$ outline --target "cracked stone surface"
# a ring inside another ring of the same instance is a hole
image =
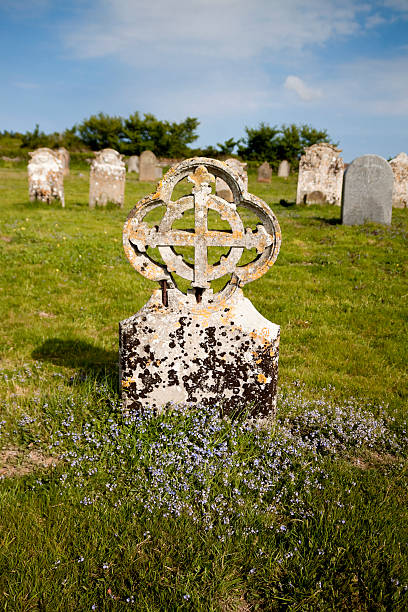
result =
[[[305,154],[300,158],[296,202],[296,204],[321,204],[325,203],[341,205],[342,188],[344,169],[344,161],[340,156],[341,150],[330,144],[326,143],[319,143],[305,149]]]
[[[402,208],[408,208],[408,156],[406,153],[402,152],[389,162],[391,166],[394,176],[394,181],[392,201],[393,207]]]
[[[105,149],[95,154],[95,159],[91,162],[90,177],[89,206],[93,208],[98,205],[105,206],[109,202],[117,204],[123,208],[124,199],[126,174],[126,167],[123,159],[123,155],[112,149]]]
[[[63,175],[64,177],[63,164],[60,158],[59,153],[47,148],[40,148],[35,151],[29,153],[31,159],[28,164],[29,197],[30,201],[38,200],[49,203],[55,199],[59,199],[63,207],[65,206],[64,196]]]

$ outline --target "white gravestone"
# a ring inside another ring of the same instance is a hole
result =
[[[290,165],[288,161],[287,160],[283,160],[282,162],[281,160],[278,170],[278,177],[287,178],[289,177],[290,171]]]
[[[338,156],[342,151],[329,143],[319,143],[305,149],[305,153],[300,159],[297,191],[296,204],[321,204],[325,203],[341,205],[341,198],[344,169],[344,160]]]
[[[390,225],[392,215],[392,194],[394,178],[390,164],[382,157],[375,155],[364,155],[354,160],[348,167],[345,173],[344,178],[342,209],[342,223],[346,225],[362,224],[366,222],[380,223]]]
[[[95,159],[91,162],[90,178],[89,206],[93,209],[96,205],[105,206],[109,202],[117,204],[123,208],[124,199],[126,174],[126,168],[121,154],[112,149],[105,149],[95,154]]]
[[[128,158],[128,173],[135,172],[135,173],[139,173],[139,157],[135,155]]]
[[[408,155],[402,152],[389,162],[391,166],[394,176],[393,199],[393,207],[402,208],[408,208]]]
[[[159,282],[161,286],[139,312],[120,323],[120,382],[124,412],[148,408],[159,409],[169,402],[187,402],[218,405],[222,413],[229,414],[248,409],[252,416],[271,416],[275,413],[278,369],[279,326],[265,319],[242,293],[243,285],[257,279],[269,270],[278,255],[281,239],[279,224],[268,205],[247,191],[242,180],[222,162],[206,158],[193,158],[182,162],[168,171],[155,193],[142,199],[130,213],[124,226],[123,239],[125,252],[132,266],[146,278]],[[260,220],[256,230],[245,229],[236,206],[248,207]],[[234,203],[229,202],[212,193],[212,185],[216,177],[224,180],[232,191]],[[231,231],[208,230],[208,214],[211,209],[230,224]],[[189,231],[173,228],[173,223],[189,210],[194,210],[193,228]],[[191,193],[174,202],[171,198],[175,186],[186,177],[191,183]],[[214,246],[229,247],[229,253],[212,266],[208,261],[208,248]],[[161,206],[167,207],[161,221],[153,226],[143,220],[150,211]],[[194,266],[188,263],[173,249],[188,246],[194,249]],[[256,248],[256,259],[243,266],[237,266],[244,249]],[[230,278],[222,291],[214,294],[210,282],[226,275]],[[172,272],[190,281],[191,287],[186,294],[177,287]],[[146,251],[157,246],[164,263],[156,263]]]
[[[63,165],[63,172],[64,176],[70,175],[69,174],[70,170],[69,169],[70,159],[70,155],[68,151],[68,150],[63,147],[62,147],[58,149],[58,153],[61,161]]]
[[[39,200],[50,203],[53,199],[60,199],[63,208],[65,206],[63,180],[63,165],[58,153],[48,148],[41,148],[29,153],[31,159],[28,164],[29,197],[30,201]]]

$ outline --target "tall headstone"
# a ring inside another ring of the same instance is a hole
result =
[[[258,169],[257,180],[258,182],[269,183],[271,182],[272,172],[272,170],[268,162],[264,161]]]
[[[139,181],[150,181],[155,182],[159,179],[157,169],[158,165],[157,163],[157,159],[154,153],[150,151],[145,151],[141,153],[139,160]]]
[[[63,165],[63,172],[64,176],[70,175],[69,174],[70,155],[68,151],[68,150],[62,147],[58,149],[58,153],[61,161]]]
[[[247,164],[242,162],[235,158],[232,158],[225,160],[225,164],[239,175],[242,180],[245,186],[246,190],[248,189],[248,178],[246,170]],[[217,177],[215,187],[217,195],[229,202],[233,202],[233,195],[231,191],[226,182],[222,179]]]
[[[356,225],[371,222],[390,225],[392,215],[392,194],[394,178],[390,164],[382,157],[375,155],[364,155],[354,160],[348,167],[344,176],[342,211],[342,223],[346,225]]]
[[[136,155],[134,155],[129,157],[127,167],[128,165],[128,173],[135,172],[135,173],[139,173],[139,157]]]
[[[121,208],[124,202],[124,198],[126,174],[126,168],[122,158],[124,157],[116,151],[108,148],[96,153],[95,158],[91,163],[90,178],[89,207],[93,208],[97,205],[102,206],[106,206],[107,202],[117,203]]]
[[[402,152],[389,162],[391,166],[394,175],[393,202],[393,207],[402,208],[408,208],[408,156],[406,153]]]
[[[344,161],[340,156],[341,150],[330,144],[326,143],[318,143],[305,149],[305,154],[300,158],[296,203],[299,204],[320,204],[325,203],[341,205],[341,198],[344,169]]]
[[[284,160],[280,162],[278,170],[278,177],[287,178],[289,177],[290,171],[290,165],[288,161]]]
[[[39,200],[50,203],[53,199],[60,199],[63,208],[65,206],[63,180],[63,166],[58,153],[48,148],[40,148],[35,151],[29,153],[31,159],[28,164],[29,197],[30,201]]]
[[[130,213],[124,226],[123,241],[125,252],[131,264],[139,273],[161,285],[139,312],[120,323],[120,381],[124,411],[160,409],[170,402],[190,402],[207,405],[218,405],[222,413],[233,414],[240,410],[249,410],[253,416],[271,416],[275,412],[278,368],[279,327],[263,317],[243,294],[241,287],[268,271],[278,256],[281,239],[279,224],[268,205],[247,191],[241,178],[220,161],[206,158],[193,158],[182,162],[168,171],[155,193],[142,199]],[[224,179],[234,195],[234,205],[213,194],[211,185],[216,177]],[[260,222],[256,230],[246,229],[237,211],[238,206],[249,207],[259,218]],[[208,210],[214,211],[230,224],[232,231],[213,231],[208,229]],[[195,210],[192,230],[173,229],[173,223],[189,210]],[[229,253],[213,266],[208,263],[208,247],[229,247]],[[173,202],[172,196],[175,186],[186,177],[191,184],[191,193]],[[165,205],[166,209],[160,222],[150,225],[144,221],[145,216],[156,207]],[[190,265],[173,249],[186,246],[194,248],[194,265]],[[245,266],[238,266],[243,250],[256,248],[257,257]],[[225,288],[216,294],[211,287],[211,281],[231,274]],[[191,288],[185,294],[178,288],[172,272],[190,281]],[[145,251],[158,246],[163,263],[157,263]]]

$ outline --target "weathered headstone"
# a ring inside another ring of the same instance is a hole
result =
[[[108,148],[96,153],[95,158],[91,163],[90,176],[89,206],[93,208],[97,205],[106,206],[107,202],[117,203],[121,208],[124,202],[124,198],[126,174],[126,169],[125,164],[122,159],[124,157],[116,151]]]
[[[154,153],[150,151],[145,151],[141,153],[139,160],[139,181],[150,181],[155,182],[158,178],[157,163],[157,159]]]
[[[344,160],[338,156],[342,151],[329,143],[318,143],[305,149],[305,154],[300,158],[296,203],[299,204],[318,204],[325,203],[341,205],[341,198],[344,169]]]
[[[287,160],[283,160],[282,162],[281,160],[278,170],[278,177],[287,178],[289,177],[290,171],[290,165],[288,161]]]
[[[393,202],[393,207],[402,208],[408,208],[408,156],[406,153],[402,152],[389,162],[391,166],[394,175]]]
[[[70,159],[70,155],[67,149],[66,149],[62,147],[58,149],[58,153],[60,158],[63,165],[63,172],[64,176],[70,175],[69,174],[70,170],[69,169]]]
[[[392,194],[394,178],[390,164],[382,157],[375,155],[364,155],[354,160],[347,169],[344,176],[342,211],[342,223],[346,225],[354,225],[369,222],[380,223],[390,225],[392,215]]]
[[[124,226],[123,239],[125,252],[132,266],[144,276],[162,284],[138,313],[120,323],[120,380],[124,412],[148,408],[159,409],[168,403],[185,401],[219,406],[221,412],[229,414],[248,409],[253,416],[273,415],[275,410],[278,367],[279,327],[263,317],[243,294],[241,287],[268,271],[278,255],[281,239],[279,224],[271,210],[263,201],[246,191],[243,181],[222,162],[205,158],[193,158],[182,162],[168,171],[155,193],[142,199],[130,213]],[[249,207],[261,220],[256,230],[246,229],[237,211],[237,206]],[[230,203],[212,193],[211,185],[217,177],[222,178],[233,192],[234,202]],[[232,232],[208,230],[208,214],[211,209],[230,224]],[[190,209],[194,210],[194,227],[189,230],[173,229],[173,223]],[[176,185],[186,177],[192,184],[191,194],[172,202],[172,194]],[[218,264],[210,265],[208,261],[208,247],[230,247]],[[150,225],[143,220],[149,212],[159,206],[167,206],[159,225]],[[237,265],[245,248],[256,248],[258,258],[244,266]],[[188,264],[174,249],[188,246],[194,248],[194,265]],[[177,288],[172,272],[190,281],[192,287],[186,294]],[[214,294],[210,282],[226,275],[231,275],[223,290]],[[147,249],[158,247],[163,263],[156,263]]]
[[[63,175],[63,167],[58,153],[48,148],[40,148],[35,151],[29,153],[31,159],[28,164],[29,197],[31,202],[37,199],[48,203],[55,199],[59,199],[63,207],[65,206],[64,198]]]
[[[268,162],[264,161],[258,169],[257,180],[258,182],[269,183],[271,182],[272,172],[272,170]]]
[[[139,173],[139,157],[136,155],[134,155],[128,158],[128,173],[135,172],[135,173]]]
[[[248,178],[246,170],[247,164],[239,161],[235,158],[231,158],[224,161],[225,164],[234,171],[241,177],[245,186],[246,190],[248,189]],[[222,179],[217,177],[215,186],[216,194],[229,202],[233,202],[233,196],[231,191],[226,182]]]
[[[156,180],[159,179],[161,179],[163,176],[163,168],[159,165],[157,165],[156,168]]]

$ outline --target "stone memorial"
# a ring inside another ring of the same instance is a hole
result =
[[[341,205],[341,198],[344,168],[344,160],[338,156],[342,151],[329,143],[317,143],[305,149],[305,154],[300,158],[296,202],[296,204],[321,204],[325,203]]]
[[[282,162],[281,160],[278,170],[278,177],[287,178],[289,177],[290,171],[290,165],[288,161],[287,160],[283,160]]]
[[[154,153],[150,151],[145,151],[140,155],[139,162],[139,181],[149,181],[156,182],[159,178],[157,169],[158,165],[157,159]]]
[[[406,153],[402,152],[389,162],[391,166],[394,176],[393,198],[392,199],[393,207],[402,208],[408,208],[408,156]]]
[[[128,173],[135,172],[135,173],[139,173],[139,157],[135,155],[132,156],[128,158]]]
[[[28,164],[29,197],[30,201],[38,200],[50,203],[53,199],[60,199],[63,208],[65,205],[64,196],[63,175],[63,166],[58,153],[48,148],[40,148],[35,151],[29,153],[31,159]]]
[[[231,158],[224,161],[225,164],[239,175],[243,181],[245,187],[247,191],[248,188],[248,178],[246,170],[248,164],[241,162],[235,158]],[[233,202],[233,196],[231,191],[226,182],[220,178],[216,178],[215,190],[217,195],[229,202]]]
[[[70,170],[69,169],[70,159],[70,155],[67,149],[66,149],[62,147],[58,149],[58,153],[61,161],[63,165],[63,172],[64,176],[70,175],[69,174]]]
[[[387,225],[391,224],[392,210],[392,196],[394,177],[390,164],[382,157],[375,155],[365,155],[356,159],[350,164],[345,173],[344,178],[342,209],[342,223],[346,225],[362,224],[366,222],[382,223]]]
[[[245,284],[259,278],[270,269],[277,257],[281,241],[280,225],[271,210],[261,199],[247,192],[243,180],[223,162],[201,157],[183,161],[169,170],[154,193],[142,199],[129,214],[123,230],[124,250],[131,264],[139,273],[161,285],[139,312],[120,323],[120,383],[123,409],[126,413],[147,408],[160,409],[169,403],[190,402],[205,405],[217,405],[224,415],[247,409],[252,416],[269,417],[275,413],[278,369],[279,326],[265,319],[244,295],[242,289]],[[244,206],[257,215],[260,221],[255,230],[245,229],[236,206]],[[211,192],[215,178],[220,178],[228,184],[234,199],[232,204]],[[211,209],[230,224],[231,231],[208,230],[208,214]],[[191,184],[191,193],[173,202],[172,195],[175,186],[186,177]],[[195,211],[191,230],[174,229],[172,224],[190,210]],[[210,265],[208,249],[215,246],[230,248],[217,264]],[[149,224],[143,220],[156,207],[166,207],[160,222]],[[256,259],[245,265],[238,265],[243,250],[256,248]],[[172,273],[190,281],[191,287],[185,294],[178,288]],[[194,264],[188,263],[176,250],[184,247],[194,249]],[[228,275],[223,289],[215,293],[210,282]],[[151,250],[158,247],[162,263],[155,261]]]
[[[272,170],[268,162],[264,161],[258,169],[257,180],[258,182],[269,183],[271,182],[272,172]]]
[[[91,162],[90,177],[89,206],[93,209],[96,205],[105,206],[109,202],[117,204],[122,208],[124,200],[126,173],[126,168],[123,159],[123,155],[112,149],[107,148],[95,154],[95,159]]]

